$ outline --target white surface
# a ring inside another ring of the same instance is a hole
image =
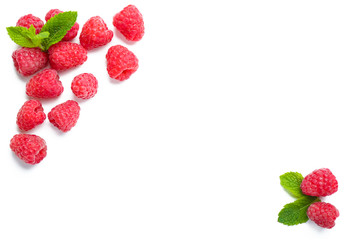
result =
[[[234,239],[272,237],[279,239],[337,239],[357,235],[359,188],[358,170],[360,135],[360,71],[360,1],[266,1],[97,1],[86,6],[82,1],[63,1],[51,2],[47,1],[9,1],[2,7],[0,37],[1,56],[0,181],[0,239],[9,240],[82,239],[133,240]],[[68,133],[62,134],[48,122],[30,132],[45,138],[48,145],[48,156],[37,166],[29,167],[18,160],[9,148],[9,140],[18,132],[15,121],[17,112],[26,99],[25,82],[30,78],[20,78],[14,70],[11,55],[16,47],[7,35],[5,27],[14,25],[20,16],[31,13],[43,19],[49,8],[78,11],[78,21],[81,27],[87,19],[96,15],[101,16],[113,31],[112,16],[130,3],[135,4],[144,15],[146,34],[140,42],[130,45],[124,42],[117,32],[109,45],[88,53],[88,61],[80,67],[60,74],[65,90],[59,99],[43,102],[46,113],[57,104],[74,98],[70,89],[72,78],[82,72],[92,72],[99,79],[99,92],[93,99],[80,102],[81,114],[77,125]],[[339,191],[325,200],[335,205],[341,213],[333,230],[324,230],[309,222],[298,226],[287,227],[277,222],[277,214],[285,204],[293,200],[279,185],[279,175],[288,171],[298,171],[305,175],[320,167],[329,167],[339,180]],[[106,71],[105,55],[108,47],[122,43],[139,57],[139,70],[127,81],[119,83],[109,78]]]

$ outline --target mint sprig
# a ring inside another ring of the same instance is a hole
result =
[[[46,23],[42,28],[40,32],[40,34],[44,32],[49,32],[50,34],[48,38],[43,39],[43,40],[41,44],[43,48],[43,49],[47,50],[50,46],[62,40],[62,39],[71,28],[72,28],[76,21],[77,17],[77,12],[71,11],[66,12],[60,13],[49,19]]]
[[[62,39],[75,23],[77,18],[77,12],[71,11],[59,13],[47,21],[41,30],[39,34],[36,34],[36,29],[32,24],[29,29],[24,27],[19,26],[13,27],[7,27],[7,31],[10,38],[17,44],[23,47],[34,48],[39,47],[44,51],[48,50],[50,46],[62,40]]]
[[[49,32],[44,31],[40,34],[37,35],[35,32],[36,30],[32,24],[29,29],[24,27],[16,26],[18,27],[7,27],[7,30],[8,34],[13,41],[17,44],[21,46],[31,48],[40,47],[41,41],[41,39],[47,38],[49,36]]]
[[[307,210],[308,208],[312,203],[320,201],[320,199],[316,197],[306,196],[304,196],[291,203],[285,205],[278,215],[278,222],[282,223],[286,225],[291,226],[307,222],[308,221]]]
[[[297,199],[293,202],[285,205],[278,215],[278,222],[286,225],[291,226],[307,222],[308,221],[307,210],[312,203],[320,201],[319,197],[308,196],[303,193],[300,186],[304,178],[300,173],[296,172],[288,172],[280,176],[280,183],[287,192],[292,196]]]

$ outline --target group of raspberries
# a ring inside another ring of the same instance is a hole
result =
[[[64,89],[59,78],[58,72],[70,69],[83,64],[87,59],[87,51],[107,44],[113,39],[113,31],[109,30],[106,24],[100,16],[90,17],[83,26],[79,36],[79,43],[68,42],[77,36],[80,27],[77,21],[66,34],[61,41],[53,45],[46,51],[36,48],[21,47],[12,54],[15,68],[22,76],[30,76],[34,74],[26,85],[26,93],[30,98],[19,110],[16,123],[22,133],[17,134],[10,140],[10,148],[20,159],[29,164],[37,164],[47,156],[47,146],[44,139],[36,135],[23,133],[43,123],[46,118],[40,99],[56,98],[61,95]],[[138,60],[135,54],[122,45],[116,45],[109,48],[106,55],[108,73],[111,78],[121,81],[128,79],[138,68]],[[139,41],[144,36],[144,24],[142,15],[135,6],[129,5],[113,17],[113,26],[129,41]],[[79,104],[73,100],[69,100],[52,108],[47,117],[50,122],[61,131],[66,132],[74,127],[79,117],[80,109]],[[74,77],[70,87],[76,98],[87,99],[94,97],[97,92],[98,82],[95,76],[90,73],[83,73]],[[44,25],[42,19],[29,14],[20,18],[16,25],[27,28],[34,26],[38,35]],[[46,14],[45,19],[47,21],[63,11],[52,9]],[[49,63],[51,68],[45,68]]]
[[[338,183],[336,178],[330,170],[325,168],[315,170],[304,178],[300,186],[302,191],[305,195],[319,197],[323,197],[331,195],[338,191]],[[337,208],[333,205],[329,203],[321,202],[315,202],[310,205],[307,210],[307,216],[318,225],[324,228],[331,228],[335,226],[335,219],[339,216],[339,212]]]

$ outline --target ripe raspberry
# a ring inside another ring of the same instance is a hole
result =
[[[76,97],[84,99],[89,99],[93,97],[97,93],[98,83],[98,82],[94,75],[89,73],[82,73],[84,74],[77,75],[73,80],[71,86],[71,88]]]
[[[10,143],[10,147],[13,152],[22,160],[26,163],[31,164],[33,165],[38,163],[44,159],[46,157],[47,153],[47,146],[45,140],[40,137],[35,135],[25,134],[17,134],[11,139]]]
[[[60,130],[64,132],[66,132],[76,125],[76,123],[79,117],[80,112],[80,108],[77,102],[72,100],[69,100],[65,102],[54,107],[48,114],[48,118],[51,123]]]
[[[27,100],[23,105],[19,111],[17,115],[17,122],[16,122],[20,130],[27,131],[32,129],[38,125],[42,124],[45,120],[46,119],[46,115],[42,106],[41,102],[37,100]]]
[[[144,23],[142,15],[136,7],[132,5],[129,5],[126,7],[120,12],[115,15],[113,19],[113,24],[124,36],[127,40],[132,41],[138,41],[143,37],[144,33]]]
[[[13,52],[12,56],[15,68],[21,75],[25,76],[29,76],[35,73],[43,68],[47,65],[48,61],[48,57],[47,53],[43,52],[38,48],[28,48],[22,47]]]
[[[107,70],[110,77],[118,80],[121,81],[128,79],[138,68],[138,60],[136,56],[129,50],[127,48],[120,45],[116,45],[109,48],[107,54],[106,53],[107,65]]]
[[[75,24],[73,26],[62,39],[63,41],[67,41],[71,40],[75,38],[78,32],[79,28],[79,25],[76,21]],[[56,15],[63,12],[64,11],[62,11],[58,9],[52,9],[46,14],[45,18],[46,22],[51,18]]]
[[[315,223],[321,227],[330,229],[334,227],[336,218],[339,216],[339,212],[336,208],[336,207],[329,203],[320,202],[316,202],[316,203],[311,204],[309,208],[307,210],[307,214],[310,220],[314,221]]]
[[[64,11],[62,11],[58,9],[52,9],[48,11],[45,16],[45,20],[46,22],[51,18],[56,15],[63,12]]]
[[[113,33],[110,29],[109,31],[106,24],[101,17],[97,16],[93,17],[91,17],[83,26],[79,39],[81,44],[84,48],[88,50],[96,48],[105,45],[111,41],[113,37]]]
[[[54,98],[60,96],[64,89],[60,80],[59,81],[59,76],[56,70],[52,69],[45,69],[40,72],[31,78],[29,82],[26,85],[26,94],[31,97],[40,98]]]
[[[22,16],[17,22],[16,26],[20,26],[28,28],[32,25],[34,26],[36,30],[36,34],[38,34],[41,30],[44,24],[42,20],[41,19],[37,17],[32,15],[33,14],[27,14],[29,15]]]
[[[77,36],[78,31],[80,27],[78,23],[76,21],[73,26],[66,34],[63,38],[62,40],[67,41],[69,41],[73,39]]]
[[[328,196],[334,193],[338,190],[338,183],[335,177],[330,170],[326,168],[322,168],[314,171],[308,175],[304,178],[301,184],[301,188],[303,193],[310,196],[316,196],[321,197]]]
[[[87,59],[87,53],[86,49],[81,46],[80,44],[68,42],[58,42],[50,47],[48,51],[49,55],[49,61],[52,68],[59,71],[62,70],[66,70],[83,64]]]

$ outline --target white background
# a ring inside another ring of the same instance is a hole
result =
[[[1,8],[0,50],[1,54],[0,123],[0,239],[9,240],[26,239],[30,240],[91,239],[122,240],[256,239],[272,237],[279,239],[338,239],[342,237],[358,235],[359,198],[360,90],[360,1],[303,0],[205,1],[74,1],[59,1],[8,1]],[[19,17],[29,13],[42,18],[52,8],[78,11],[78,22],[81,26],[92,16],[101,16],[115,34],[109,45],[88,52],[88,62],[77,68],[59,74],[66,91],[57,99],[42,101],[46,114],[56,105],[74,97],[70,88],[72,79],[78,74],[85,72],[93,73],[99,81],[99,92],[92,100],[80,101],[81,113],[77,125],[68,133],[61,133],[47,121],[29,132],[44,137],[48,146],[48,156],[37,166],[23,164],[9,149],[10,139],[17,133],[16,114],[26,100],[25,85],[29,78],[20,77],[15,71],[11,57],[16,46],[7,35],[5,27],[15,25]],[[287,227],[277,222],[277,215],[283,206],[293,200],[279,185],[279,176],[288,171],[297,171],[305,175],[321,167],[329,167],[339,180],[339,191],[323,200],[333,204],[341,211],[335,227],[330,230],[322,229],[310,221],[302,225]],[[125,45],[139,57],[139,70],[122,84],[109,78],[106,71],[105,55],[109,47],[118,44]],[[129,4],[135,4],[143,14],[145,22],[145,37],[134,45],[124,41],[112,24],[112,17]]]

